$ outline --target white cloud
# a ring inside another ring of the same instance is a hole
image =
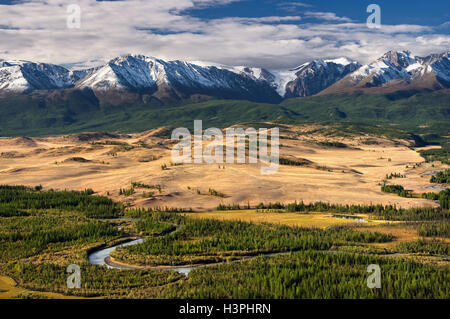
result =
[[[292,12],[296,11],[300,8],[305,8],[312,7],[312,5],[306,3],[295,1],[293,2],[281,2],[277,4],[280,9],[290,12]]]
[[[290,68],[314,58],[327,58],[346,56],[364,63],[373,60],[390,49],[410,49],[413,53],[422,55],[449,50],[450,36],[436,33],[432,28],[416,25],[383,25],[381,29],[369,29],[365,24],[348,22],[347,18],[341,18],[332,13],[322,14],[317,23],[303,23],[299,15],[243,18],[201,19],[185,15],[182,11],[196,7],[226,4],[233,0],[141,0],[111,1],[77,0],[82,9],[81,29],[66,29],[67,1],[59,0],[46,0],[11,6],[0,6],[2,17],[0,25],[1,58],[17,58],[63,64],[78,63],[76,66],[98,64],[125,53],[138,53],[169,59],[203,60],[232,65],[247,65],[278,69]]]
[[[304,15],[307,17],[312,18],[329,21],[352,22],[350,21],[352,20],[346,17],[338,17],[335,13],[329,12],[316,12],[309,11],[304,13]]]
[[[231,18],[235,21],[262,23],[266,22],[267,23],[278,22],[299,21],[303,18],[299,16],[267,16],[269,17],[251,18]]]

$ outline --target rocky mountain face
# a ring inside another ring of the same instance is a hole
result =
[[[141,98],[176,101],[213,98],[226,99],[242,99],[260,102],[278,102],[285,98],[305,97],[320,94],[338,93],[359,90],[367,91],[400,90],[411,88],[433,90],[450,87],[450,69],[449,52],[422,57],[416,57],[407,51],[390,51],[375,61],[362,66],[357,62],[344,58],[329,60],[314,60],[289,71],[272,71],[260,68],[241,66],[228,66],[205,62],[165,61],[161,59],[139,55],[127,55],[115,58],[104,65],[91,69],[71,71],[61,66],[20,60],[14,61],[0,60],[0,96],[35,92],[76,91],[88,92],[100,99],[112,101],[118,104],[128,99],[136,99]]]
[[[332,85],[350,73],[358,69],[361,65],[356,62],[341,58],[342,59],[330,60],[315,60],[309,63],[307,63],[295,69],[296,78],[286,84],[285,98],[302,97],[315,95]]]

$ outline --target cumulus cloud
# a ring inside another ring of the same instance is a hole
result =
[[[313,23],[304,23],[302,17],[308,17],[307,13],[287,16],[253,17],[234,17],[210,19],[201,19],[185,14],[186,10],[202,7],[222,5],[235,0],[139,0],[111,1],[77,0],[82,10],[81,29],[68,29],[66,24],[67,16],[67,1],[58,0],[28,2],[14,5],[0,5],[2,16],[0,31],[1,50],[0,57],[4,59],[22,59],[72,65],[79,67],[97,65],[122,54],[137,53],[168,59],[203,60],[232,65],[245,65],[265,67],[271,69],[287,69],[312,59],[346,56],[364,63],[372,60],[389,50],[410,49],[413,53],[421,55],[448,50],[450,37],[428,27],[417,25],[383,25],[381,29],[369,29],[365,24],[352,22],[344,17],[338,17],[333,13],[314,12],[314,18],[319,20]]]

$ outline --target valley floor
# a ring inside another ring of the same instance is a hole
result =
[[[409,141],[365,134],[344,134],[328,126],[282,126],[280,156],[283,164],[275,175],[261,175],[259,165],[235,164],[194,164],[172,165],[170,131],[166,128],[128,135],[92,133],[36,138],[0,138],[0,298],[313,298],[446,298],[450,297],[449,218],[448,193],[442,195],[447,202],[420,198],[422,193],[437,192],[448,188],[448,184],[430,183],[430,176],[449,167],[439,162],[426,162]],[[128,265],[129,270],[111,269],[90,262],[91,253],[137,238],[142,238],[143,242],[125,247],[119,247],[109,253],[109,259],[118,265]],[[83,277],[82,289],[72,291],[66,287],[66,266],[74,263],[81,266]],[[373,290],[366,287],[367,265],[380,264],[383,274],[383,288]],[[380,191],[383,184],[403,186],[411,196],[405,197]],[[173,268],[187,265],[209,265],[193,269],[187,277]],[[14,187],[5,185],[24,185],[29,187]]]
[[[97,133],[37,138],[0,138],[0,184],[16,184],[33,186],[41,184],[44,188],[80,190],[91,188],[98,194],[139,207],[182,207],[200,211],[215,209],[220,204],[249,204],[254,207],[261,202],[292,202],[296,200],[307,202],[326,201],[331,203],[354,204],[393,204],[404,207],[414,207],[439,206],[433,202],[418,198],[402,198],[392,194],[381,193],[380,186],[387,174],[396,173],[406,176],[387,182],[404,185],[406,189],[419,193],[441,190],[441,186],[429,184],[429,172],[445,169],[448,165],[425,163],[418,150],[410,148],[410,141],[390,139],[378,136],[336,133],[333,128],[316,125],[301,126],[283,126],[281,130],[280,149],[280,158],[306,162],[300,166],[281,165],[275,175],[261,175],[259,166],[255,164],[185,164],[177,166],[171,166],[171,150],[173,143],[169,138],[171,131],[166,128],[135,134],[111,136]],[[133,181],[148,185],[160,185],[159,189],[136,189],[130,194],[120,195],[120,189],[130,189]],[[211,188],[224,196],[215,196],[208,193]],[[340,143],[340,147],[331,146],[335,142]]]

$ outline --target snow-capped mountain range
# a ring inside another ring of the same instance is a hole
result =
[[[22,94],[37,91],[72,90],[91,90],[97,95],[107,95],[111,92],[129,92],[140,95],[144,94],[160,99],[168,98],[185,99],[195,96],[236,99],[245,99],[263,102],[273,102],[288,98],[301,97],[322,94],[361,90],[365,91],[387,89],[394,90],[408,87],[430,89],[450,88],[450,69],[449,52],[422,57],[416,57],[407,51],[390,51],[375,61],[366,65],[344,58],[317,60],[305,63],[294,69],[283,71],[272,71],[260,68],[241,66],[229,66],[213,63],[194,61],[166,61],[157,58],[140,55],[127,55],[115,58],[104,65],[92,69],[72,71],[57,65],[18,60],[0,60],[0,95]]]
[[[360,90],[370,92],[383,92],[394,91],[404,89],[421,89],[434,90],[450,87],[450,51],[440,54],[435,54],[425,57],[415,57],[408,51],[389,51],[372,63],[362,66],[328,88],[320,93],[324,94]]]

